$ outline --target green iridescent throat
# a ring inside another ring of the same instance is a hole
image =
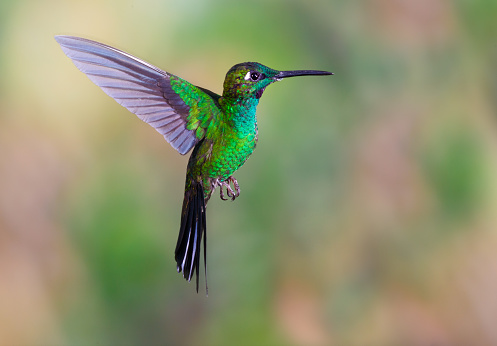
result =
[[[240,137],[244,137],[251,133],[254,133],[257,125],[256,110],[259,100],[255,98],[246,99],[242,99],[241,102],[234,102],[223,96],[219,101],[220,106],[221,106],[225,116],[225,120],[230,124],[235,131]]]

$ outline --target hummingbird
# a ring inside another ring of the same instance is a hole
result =
[[[187,167],[179,234],[175,251],[176,270],[189,282],[196,272],[196,290],[198,294],[201,243],[203,238],[203,257],[207,294],[206,233],[206,205],[215,189],[219,187],[220,199],[225,200],[235,200],[240,194],[240,186],[232,174],[245,163],[255,149],[258,139],[256,108],[266,87],[273,83],[289,77],[314,75],[332,75],[332,72],[313,70],[278,71],[256,62],[239,63],[230,68],[225,77],[222,95],[192,84],[181,78],[120,50],[101,43],[83,38],[70,36],[54,36],[63,51],[88,78],[121,105],[157,130],[173,148],[183,156],[193,149]]]

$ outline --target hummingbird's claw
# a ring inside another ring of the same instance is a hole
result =
[[[233,185],[235,189],[235,194],[233,196],[233,200],[240,195],[240,190],[239,185],[237,181],[234,177],[230,176],[228,179],[230,180]]]
[[[225,201],[229,199],[233,201],[240,195],[240,190],[239,185],[236,179],[231,176],[230,177],[223,181],[219,181],[219,179],[216,179],[212,184],[212,190],[216,188],[216,187],[220,187],[220,198]],[[229,198],[225,198],[224,188],[226,188],[226,193],[228,197]],[[233,188],[232,189],[231,184],[233,184]]]
[[[236,179],[232,176],[231,176],[226,180],[227,184],[227,191],[229,198],[230,196],[233,201],[240,195],[240,190],[239,185]],[[231,188],[231,184],[233,184],[234,190]]]
[[[223,186],[225,186],[224,184],[220,184],[220,197],[223,201],[227,201],[229,199],[225,198],[223,188]],[[228,194],[229,196],[229,191]]]
[[[225,201],[229,199],[234,200],[235,198],[235,193],[231,187],[230,184],[229,180],[228,180],[220,183],[220,198]],[[225,198],[224,193],[224,186],[226,189],[227,196],[230,198]]]

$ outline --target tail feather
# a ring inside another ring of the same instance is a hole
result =
[[[199,281],[200,251],[202,237],[204,237],[204,267],[206,275],[206,226],[205,203],[203,188],[201,183],[197,182],[192,182],[189,188],[185,192],[182,211],[180,231],[175,252],[175,259],[177,263],[177,268],[178,272],[183,272],[183,277],[189,281],[196,272],[196,289],[198,293]],[[206,286],[206,294],[208,290],[207,283],[207,277],[205,274]]]

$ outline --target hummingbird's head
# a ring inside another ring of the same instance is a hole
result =
[[[306,70],[286,71],[279,71],[275,70],[256,62],[245,62],[233,66],[228,72],[225,78],[223,92],[223,97],[229,97],[235,100],[240,101],[248,99],[259,99],[262,95],[266,87],[271,84],[284,78],[296,76],[309,75],[330,75],[334,73],[323,71]]]
[[[275,81],[274,76],[280,72],[255,62],[246,62],[235,65],[231,68],[226,75],[224,83],[223,96],[228,96],[236,100],[239,100],[255,98],[259,99],[267,86]]]

